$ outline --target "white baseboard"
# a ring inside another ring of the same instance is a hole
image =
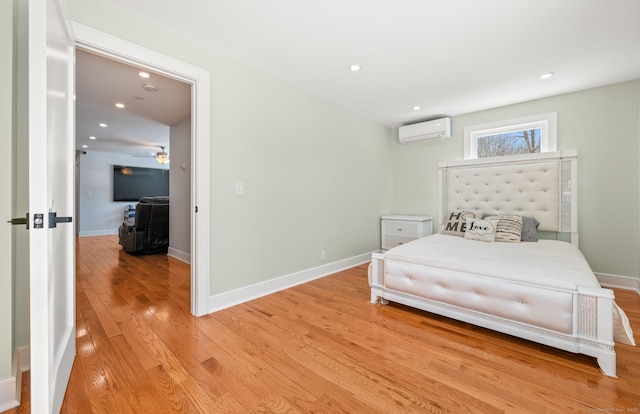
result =
[[[100,236],[111,235],[117,235],[118,233],[118,229],[108,229],[106,230],[100,230],[84,231],[80,231],[78,235],[80,237]]]
[[[0,412],[2,412],[16,407],[20,405],[21,395],[22,372],[18,367],[18,352],[16,352],[16,356],[14,358],[12,370],[12,376],[6,379],[0,381]]]
[[[210,296],[208,302],[208,312],[212,313],[227,308],[301,284],[365,263],[371,260],[371,252],[298,272],[230,291]]]
[[[598,280],[603,287],[612,288],[617,288],[627,290],[632,290],[640,295],[640,279],[631,277],[599,273],[595,273]]]
[[[17,348],[18,364],[18,368],[21,372],[30,371],[30,346],[25,346]]]
[[[167,255],[176,259],[184,262],[188,264],[191,264],[191,255],[188,253],[183,252],[179,250],[169,247],[168,250]]]
[[[0,381],[0,413],[10,409],[17,407],[20,403],[21,381],[21,373],[19,370],[16,375],[4,380]]]

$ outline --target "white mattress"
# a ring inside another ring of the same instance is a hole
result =
[[[436,234],[393,248],[385,253],[385,259],[429,266],[454,271],[472,274],[477,274],[547,287],[574,290],[580,287],[600,288],[600,285],[581,252],[570,243],[552,240],[540,240],[536,242],[508,243],[475,241],[456,236]]]

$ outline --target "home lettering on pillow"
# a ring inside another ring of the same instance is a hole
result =
[[[466,232],[466,221],[462,221],[464,215],[469,213],[462,211],[456,212],[451,212],[445,227],[445,230],[449,231],[458,232]],[[460,229],[457,228],[460,224]]]
[[[483,214],[472,211],[456,210],[458,211],[450,211],[448,214],[448,218],[442,229],[441,233],[455,236],[464,237],[468,227],[466,222],[468,218],[480,218]]]

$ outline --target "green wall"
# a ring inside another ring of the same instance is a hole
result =
[[[11,201],[6,195],[0,205],[0,217],[4,218],[0,235],[0,325],[1,329],[0,338],[0,381],[10,377],[12,373],[12,365],[15,347],[14,342],[14,282],[12,266],[12,230],[11,225],[4,222],[12,215]],[[13,1],[1,1],[0,6],[0,58],[0,144],[4,151],[13,155],[13,148],[12,141],[14,120],[13,99]],[[0,164],[0,181],[2,194],[12,194],[12,156],[11,158]]]
[[[452,139],[439,142],[402,145],[396,142],[393,146],[393,212],[398,213],[413,213],[437,215],[437,165],[439,161],[458,160],[463,159],[464,127],[557,111],[558,129],[558,150],[576,149],[579,155],[578,180],[580,248],[585,255],[594,272],[640,278],[640,227],[639,223],[640,209],[640,80],[616,84],[453,117]]]
[[[13,206],[14,216],[22,216],[29,210],[28,195],[28,95],[28,0],[14,0],[15,35],[14,48],[14,123],[13,158],[14,162],[13,177]],[[25,226],[14,226],[13,260],[15,280],[15,342],[16,348],[29,346],[30,327],[29,322],[29,244],[28,231]]]
[[[393,138],[391,129],[334,105],[322,99],[203,47],[153,24],[130,16],[100,0],[68,0],[71,20],[170,56],[209,71],[211,75],[211,178],[211,264],[211,294],[217,294],[372,251],[379,247],[379,216],[390,209],[392,160],[389,156]],[[235,181],[244,181],[245,195],[235,196]],[[321,260],[320,251],[326,251],[326,260]]]
[[[409,145],[399,145],[389,129],[334,106],[316,97],[184,39],[149,22],[142,22],[98,0],[71,0],[70,4],[71,18],[80,23],[174,57],[210,71],[212,75],[212,171],[210,179],[212,191],[212,293],[219,293],[322,264],[319,260],[320,250],[326,250],[328,262],[356,255],[378,247],[378,215],[382,213],[437,214],[437,165],[438,161],[463,159],[463,127],[550,112],[558,112],[558,148],[579,150],[579,218],[580,246],[595,272],[640,277],[638,254],[640,250],[638,210],[640,201],[639,81],[632,81],[453,117],[453,140]],[[238,198],[233,192],[236,179],[245,181],[246,195]]]
[[[27,80],[28,74],[26,53],[27,49],[26,25],[28,0],[11,0],[0,2],[0,55],[4,57],[0,61],[0,137],[2,148],[12,156],[0,166],[0,180],[2,193],[12,195],[0,204],[1,217],[5,218],[23,216],[28,209],[28,184],[27,159],[28,147]],[[12,226],[4,223],[0,239],[0,381],[11,377],[14,359],[19,348],[29,346],[29,291],[28,268],[28,234],[25,226]]]

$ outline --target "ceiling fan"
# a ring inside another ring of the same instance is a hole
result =
[[[161,164],[166,164],[170,162],[170,158],[169,154],[164,151],[165,147],[160,145],[161,151],[156,153],[156,161]]]
[[[158,163],[163,164],[168,164],[170,161],[170,155],[166,152],[165,151],[165,146],[158,146],[161,150],[161,151],[147,155],[132,155],[135,157],[154,157]]]

